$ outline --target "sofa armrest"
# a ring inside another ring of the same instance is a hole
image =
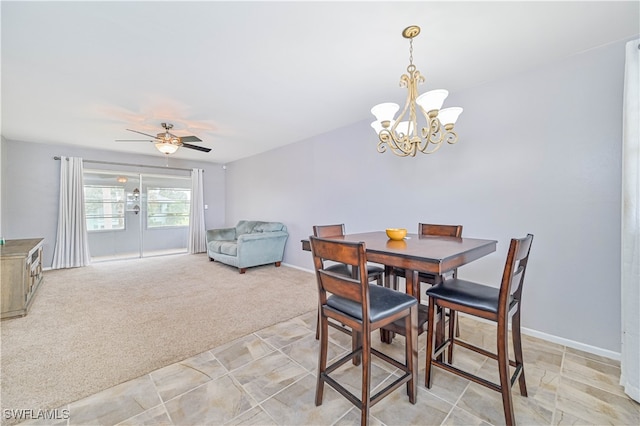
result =
[[[285,244],[289,233],[281,231],[270,232],[246,234],[240,235],[238,238],[237,252],[238,258],[238,267],[243,268],[275,262],[281,262],[283,258]]]
[[[224,240],[228,241],[236,239],[236,231],[235,227],[233,228],[223,228],[207,230],[206,237],[207,242],[217,240]]]

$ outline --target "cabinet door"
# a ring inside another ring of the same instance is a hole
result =
[[[30,267],[24,258],[10,258],[1,260],[2,278],[1,311],[4,317],[4,313],[15,312],[24,309],[26,302],[26,281],[25,279]]]

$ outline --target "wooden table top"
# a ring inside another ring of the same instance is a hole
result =
[[[367,256],[369,261],[407,269],[439,274],[449,271],[486,255],[496,250],[497,241],[484,239],[428,236],[408,233],[405,239],[398,241],[390,240],[384,231],[375,231],[363,233],[349,234],[338,237],[331,237],[333,239],[365,243]],[[310,251],[309,240],[302,240],[303,249]]]

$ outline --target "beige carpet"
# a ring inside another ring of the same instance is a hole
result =
[[[317,303],[315,275],[284,266],[276,269],[273,265],[251,268],[241,276],[236,269],[209,260],[204,254],[169,256],[102,263],[83,268],[48,271],[27,317],[1,321],[1,340],[0,403],[2,409],[36,409],[55,408],[201,352],[276,323],[315,309]]]

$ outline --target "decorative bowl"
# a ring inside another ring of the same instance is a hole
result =
[[[407,230],[404,228],[387,228],[386,231],[387,236],[392,240],[397,241],[403,240],[407,233]]]

